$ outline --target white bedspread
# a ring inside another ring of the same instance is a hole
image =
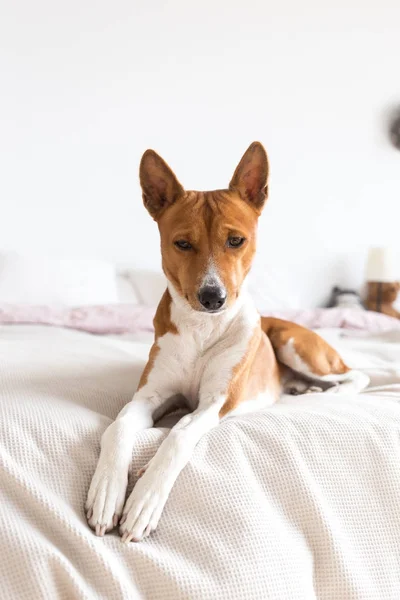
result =
[[[125,403],[130,400],[147,355],[148,345],[55,328],[16,325],[0,327],[0,467],[0,597],[8,600],[67,599],[82,598],[172,600],[242,599],[279,600],[390,600],[400,599],[400,332],[364,336],[356,333],[340,340],[338,330],[323,332],[351,365],[368,370],[374,387],[366,394],[350,397],[328,394],[289,398],[262,413],[229,419],[199,442],[190,464],[181,473],[169,499],[157,531],[143,543],[123,545],[116,532],[97,539],[87,525],[83,509],[89,484],[97,461],[101,434]],[[137,436],[133,458],[133,472],[149,460],[167,431],[156,427]]]

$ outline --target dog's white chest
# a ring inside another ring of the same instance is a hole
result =
[[[196,334],[192,335],[178,335],[169,333],[159,339],[159,344],[160,350],[157,362],[163,364],[163,372],[162,376],[163,380],[167,380],[171,386],[171,392],[183,395],[186,399],[192,411],[198,406],[200,388],[206,366],[211,357],[211,353],[210,349],[204,347]]]
[[[180,394],[184,396],[192,410],[196,409],[200,397],[226,392],[232,379],[233,368],[239,364],[247,350],[248,344],[260,317],[250,303],[232,316],[227,311],[215,318],[200,313],[176,314],[176,309],[172,306],[171,315],[179,333],[168,333],[158,339],[159,352],[156,359],[157,365],[156,371],[159,386],[170,389],[171,395]]]

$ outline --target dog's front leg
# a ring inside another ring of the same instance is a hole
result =
[[[156,527],[170,492],[179,474],[190,459],[194,449],[201,437],[219,423],[219,412],[225,401],[225,396],[214,398],[201,399],[198,407],[194,412],[183,417],[172,429],[148,464],[144,473],[135,486],[125,505],[121,522],[120,531],[123,541],[138,541],[152,532]]]
[[[97,535],[102,536],[118,524],[123,508],[128,480],[128,474],[136,432],[153,426],[153,414],[162,407],[168,397],[169,391],[162,394],[151,386],[145,385],[135,395],[132,401],[125,406],[114,421],[105,431],[102,437],[100,457],[89,490],[86,505],[88,523],[95,531]]]

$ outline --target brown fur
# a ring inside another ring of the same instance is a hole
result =
[[[166,290],[159,304],[153,321],[155,332],[155,341],[151,348],[148,360],[139,382],[138,389],[144,386],[147,382],[148,376],[152,368],[157,355],[159,351],[159,347],[157,343],[158,338],[161,337],[167,333],[178,334],[178,331],[174,323],[172,322],[170,313],[171,297],[169,291]]]
[[[257,396],[261,390],[269,389],[275,395],[276,399],[279,397],[280,387],[279,367],[270,341],[259,326],[255,330],[247,351],[242,360],[236,367],[233,373],[232,380],[227,393],[227,400],[221,409],[219,414],[221,418],[232,410],[242,402]]]
[[[392,305],[396,299],[400,288],[400,282],[368,282],[367,286],[368,288],[368,293],[366,303],[368,310],[379,312],[396,318],[400,318],[400,313]]]
[[[158,338],[168,333],[178,334],[178,330],[176,326],[171,319],[171,313],[170,309],[172,300],[168,288],[164,293],[160,302],[157,309],[153,322],[155,331],[155,340],[157,341]]]
[[[245,153],[235,171],[229,186],[229,189],[238,193],[242,199],[249,202],[260,214],[268,195],[268,186],[269,166],[266,153],[263,147],[259,143],[254,142]]]
[[[236,300],[242,283],[250,268],[256,246],[257,213],[234,193],[226,191],[206,192],[190,192],[161,216],[158,224],[160,229],[163,267],[165,274],[180,294],[186,298],[195,310],[201,309],[197,295],[211,258],[227,291],[227,303],[231,304]],[[228,248],[226,243],[229,236],[245,237],[247,242],[240,248]],[[185,239],[194,247],[189,251],[182,251],[174,246],[174,240]]]
[[[293,344],[297,354],[308,366],[311,372],[318,376],[322,376],[330,374],[344,374],[350,370],[345,364],[337,352],[324,340],[314,332],[294,323],[279,319],[268,317],[261,317],[261,328],[269,338],[278,358],[280,357],[280,349],[291,339],[293,339]]]

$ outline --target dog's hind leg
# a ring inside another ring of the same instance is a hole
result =
[[[290,369],[291,376],[288,376],[288,369],[284,377],[283,386],[285,393],[305,393],[313,391],[327,391],[343,393],[359,393],[369,385],[369,378],[365,373],[350,369],[344,362],[336,350],[314,332],[291,322],[273,318],[262,318],[261,322],[263,330],[269,338],[279,362]]]

